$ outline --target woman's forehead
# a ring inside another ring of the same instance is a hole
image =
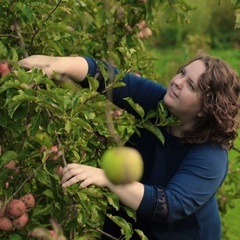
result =
[[[190,63],[190,64],[185,67],[187,73],[189,78],[190,78],[194,81],[198,81],[197,80],[202,73],[206,71],[206,68],[204,64],[201,60],[197,60]]]

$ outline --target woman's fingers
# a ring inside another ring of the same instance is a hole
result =
[[[67,164],[63,169],[63,174],[64,174],[68,172],[72,169],[75,169],[84,165],[73,163],[69,163],[71,164]]]
[[[101,187],[107,186],[108,180],[102,169],[90,166],[72,163],[73,164],[68,164],[63,170],[63,175],[62,180],[61,182],[63,187],[71,186],[72,185],[76,183],[81,182],[80,187],[84,188],[92,184]]]
[[[62,187],[67,187],[79,182],[84,181],[84,179],[81,175],[78,175],[74,176],[70,178],[63,182],[62,180]]]
[[[81,174],[83,170],[79,164],[70,164],[65,167],[64,166],[63,172],[63,176],[61,181],[64,187],[67,186],[69,186],[80,181],[84,180],[83,177],[83,175]]]
[[[18,64],[23,68],[27,70],[29,70],[33,68],[41,69],[43,73],[44,74],[45,74],[50,78],[52,78],[53,72],[52,68],[51,70],[51,65],[54,59],[53,57],[41,55],[32,55],[32,56],[25,58],[19,61]]]

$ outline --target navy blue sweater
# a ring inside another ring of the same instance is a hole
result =
[[[142,230],[149,240],[159,239],[160,240],[221,240],[221,225],[217,202],[215,196],[217,190],[222,183],[227,173],[228,159],[227,151],[219,146],[215,146],[210,143],[196,145],[184,146],[180,143],[180,139],[168,133],[164,127],[160,128],[165,138],[165,143],[163,144],[157,139],[155,135],[146,130],[142,129],[140,138],[133,138],[135,142],[134,147],[141,153],[144,163],[144,174],[141,181],[144,185],[144,196],[137,210],[137,222],[133,221],[126,216],[124,212],[119,211],[113,213],[121,216],[130,221],[134,228]],[[113,102],[122,109],[126,109],[130,113],[135,113],[131,106],[123,99],[130,96],[134,102],[138,103],[144,108],[145,112],[156,109],[158,102],[162,100],[166,92],[166,88],[160,84],[128,73],[122,80],[127,85],[113,90]],[[111,220],[107,219],[103,230],[118,238],[121,236],[119,229]],[[86,57],[89,67],[89,73],[92,77],[96,75],[97,65],[94,59]],[[133,234],[132,239],[140,239],[137,234]],[[103,239],[109,239],[104,236]]]

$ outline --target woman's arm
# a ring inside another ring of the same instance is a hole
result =
[[[99,187],[107,187],[111,191],[117,195],[122,203],[127,206],[135,210],[138,208],[143,197],[144,191],[144,185],[138,182],[134,182],[129,184],[119,185],[115,185],[109,181],[102,169],[84,165],[73,163],[69,164],[63,169],[62,186],[65,187],[69,186],[78,182],[81,182],[79,187],[85,188],[92,184],[93,184]]]
[[[29,70],[34,67],[42,70],[44,74],[48,75],[49,78],[53,78],[55,72],[56,73],[66,75],[70,78],[76,82],[80,82],[86,78],[88,71],[88,64],[85,58],[79,56],[75,57],[57,57],[41,55],[33,55],[31,56],[19,61],[19,65],[23,67],[24,68]]]
[[[92,58],[88,57],[82,57],[78,56],[74,57],[68,56],[60,57],[41,55],[33,55],[19,61],[19,65],[28,70],[34,67],[42,70],[50,79],[54,78],[54,73],[62,74],[65,75],[71,79],[76,82],[81,82],[81,87],[88,87],[88,82],[87,77],[88,75],[96,78],[99,82],[99,87],[98,91],[102,91],[105,86],[105,82],[108,79],[103,79],[103,76],[101,76],[99,67],[98,66],[98,61]],[[122,80],[128,87],[115,88],[113,91],[113,103],[123,109],[126,109],[129,113],[133,113],[138,118],[137,114],[133,108],[129,105],[125,99],[127,97],[131,97],[135,103],[137,103],[142,106],[146,113],[151,110],[156,109],[158,102],[163,99],[166,91],[166,88],[159,84],[148,79],[138,77],[132,74],[127,74]],[[115,75],[119,70],[115,68],[111,68]],[[104,63],[106,68],[111,67],[106,63]],[[146,100],[146,94],[148,95]]]

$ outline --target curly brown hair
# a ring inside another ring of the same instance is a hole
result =
[[[184,67],[197,60],[201,60],[205,64],[206,70],[199,78],[198,86],[202,92],[201,97],[201,110],[203,113],[203,117],[198,117],[194,127],[194,132],[185,132],[183,139],[184,144],[198,144],[210,141],[214,144],[219,144],[225,148],[228,149],[232,148],[234,141],[238,136],[237,131],[239,124],[239,114],[240,102],[239,98],[240,86],[238,74],[223,60],[207,55],[200,55],[178,69],[178,73]]]

